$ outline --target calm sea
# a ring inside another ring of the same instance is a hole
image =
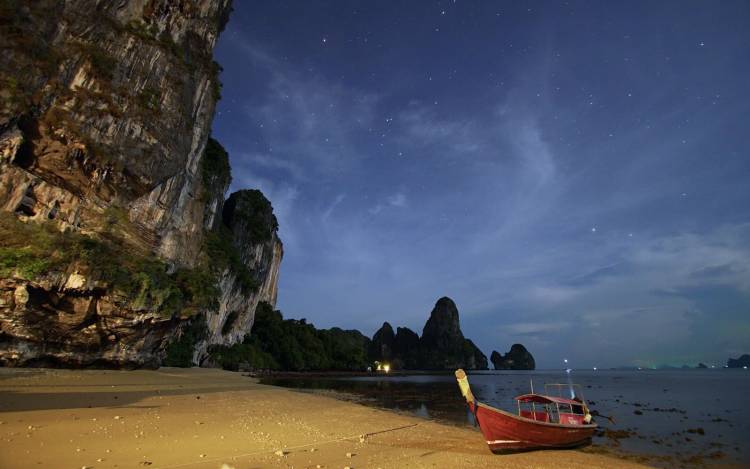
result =
[[[595,445],[615,447],[623,451],[649,455],[678,457],[681,463],[709,461],[750,465],[750,370],[708,369],[704,370],[627,370],[571,371],[572,381],[579,384],[592,409],[601,414],[596,420],[604,430],[594,440]],[[408,412],[418,416],[459,425],[473,425],[473,420],[465,405],[452,374],[432,375],[416,374],[404,376],[370,376],[323,378],[275,378],[262,380],[267,384],[309,390],[334,390],[368,405]],[[508,371],[476,372],[468,376],[473,392],[479,401],[507,410],[516,410],[514,396],[529,392],[531,380],[536,392],[542,392],[545,383],[566,383],[568,375],[563,371]],[[613,423],[602,415],[613,417]]]

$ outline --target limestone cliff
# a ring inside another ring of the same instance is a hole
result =
[[[535,360],[529,351],[521,344],[513,344],[509,352],[503,355],[496,351],[492,351],[490,359],[493,364],[495,370],[535,370]]]
[[[384,322],[380,329],[374,334],[369,345],[369,351],[368,355],[371,361],[391,361],[394,357],[394,346],[395,334],[392,327],[388,322]]]
[[[203,227],[215,217],[217,206],[209,207],[201,200],[200,165],[218,95],[219,81],[211,53],[229,10],[228,0],[178,1],[111,1],[67,0],[3,3],[11,11],[3,12],[3,43],[8,44],[0,58],[3,100],[0,112],[0,146],[3,158],[1,207],[36,219],[53,218],[63,227],[85,230],[112,204],[127,208],[130,219],[140,229],[139,241],[167,259],[190,265],[196,258]]]
[[[727,362],[727,368],[741,368],[750,366],[750,354],[744,354],[736,359],[729,358]]]
[[[395,336],[393,346],[393,353],[396,358],[394,361],[394,368],[411,369],[420,369],[420,364],[419,335],[410,329],[405,327],[398,327]]]
[[[420,341],[420,346],[423,359],[423,367],[429,369],[454,369],[458,368],[477,369],[487,369],[487,358],[471,340],[464,338],[460,325],[458,309],[452,299],[444,297],[437,301],[424,328]]]
[[[248,332],[258,300],[275,304],[278,267],[283,252],[274,225],[251,226],[236,216],[227,224],[224,197],[231,180],[225,151],[208,136],[220,88],[218,68],[211,53],[231,11],[230,0],[44,0],[29,2],[8,0],[0,4],[0,203],[2,238],[0,242],[0,365],[158,366],[166,346],[190,322],[201,316],[207,326],[194,360],[200,361],[207,345],[236,343]],[[247,237],[245,230],[266,231],[262,239]]]
[[[261,301],[273,307],[276,303],[279,268],[283,254],[282,245],[276,234],[278,225],[269,201],[258,190],[244,190],[233,193],[227,200],[223,209],[221,227],[228,230],[232,244],[236,247],[239,258],[235,260],[236,266],[228,265],[221,273],[220,284],[221,295],[218,310],[207,312],[208,333],[206,338],[198,343],[195,351],[194,362],[199,363],[207,357],[207,348],[212,345],[228,346],[241,342],[252,328],[256,309]]]
[[[461,368],[473,370],[478,369],[487,369],[487,358],[475,344],[464,336],[460,328],[459,313],[455,304],[449,297],[443,297],[437,301],[424,327],[421,337],[406,327],[398,327],[395,335],[391,325],[387,322],[376,332],[370,344],[369,355],[370,360],[389,361],[394,369],[417,369],[450,370]]]

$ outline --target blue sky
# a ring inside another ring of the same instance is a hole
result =
[[[489,355],[492,350],[506,352],[515,341],[528,346],[542,367],[556,367],[567,357],[575,367],[725,362],[727,357],[750,352],[750,94],[750,5],[745,2],[472,2],[459,0],[438,2],[286,2],[266,1],[238,2],[215,53],[222,66],[223,95],[214,124],[214,134],[230,151],[234,189],[259,187],[273,203],[285,248],[277,306],[289,317],[304,317],[321,327],[355,328],[370,336],[385,320],[420,332],[437,298],[448,295],[460,309],[463,332]]]

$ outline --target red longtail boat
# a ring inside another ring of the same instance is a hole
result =
[[[497,453],[525,450],[552,448],[569,448],[589,444],[597,426],[593,421],[586,402],[580,394],[573,399],[532,393],[515,397],[518,404],[518,415],[477,402],[471,391],[466,374],[461,368],[454,372],[461,391],[491,451]]]

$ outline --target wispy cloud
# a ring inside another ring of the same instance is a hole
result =
[[[281,172],[284,179],[300,182],[306,181],[308,177],[305,171],[299,162],[281,157],[277,157],[271,153],[240,153],[233,158],[239,160],[251,167],[272,172],[276,171]]]
[[[231,150],[235,186],[260,187],[273,202],[287,247],[281,278],[280,305],[287,315],[314,318],[320,326],[358,327],[368,334],[385,319],[420,330],[436,298],[449,294],[459,303],[464,332],[488,352],[521,340],[531,347],[542,367],[563,354],[580,363],[595,355],[599,365],[655,359],[686,360],[696,352],[718,358],[747,344],[750,279],[750,229],[747,224],[747,161],[738,156],[747,145],[725,146],[717,134],[730,135],[746,108],[737,98],[731,114],[717,115],[685,98],[685,90],[654,89],[649,79],[633,78],[643,86],[632,94],[620,83],[607,83],[607,91],[581,75],[552,34],[517,60],[504,53],[513,71],[496,80],[476,75],[459,84],[460,71],[449,85],[383,79],[379,68],[360,73],[324,50],[317,59],[289,59],[272,44],[240,32],[231,39],[237,65],[250,83],[232,113],[235,146]],[[448,93],[453,100],[432,99],[430,93]]]
[[[376,215],[380,213],[385,209],[389,207],[401,209],[406,208],[408,204],[406,195],[402,192],[397,192],[387,196],[384,199],[368,209],[368,212],[372,215]]]
[[[508,116],[508,111],[501,111],[500,115],[507,118],[503,120],[505,124],[504,129],[508,134],[509,139],[515,150],[515,154],[520,157],[527,179],[526,183],[535,190],[539,190],[550,184],[556,175],[556,167],[553,154],[549,145],[544,141],[541,130],[533,117],[523,115],[520,119],[516,116]]]
[[[282,159],[288,167],[293,165],[295,178],[301,176],[300,167],[309,175],[325,179],[333,178],[365,156],[356,144],[357,136],[368,132],[374,118],[379,99],[376,94],[345,87],[339,83],[276,58],[260,45],[243,39],[238,39],[241,48],[257,69],[257,73],[266,73],[269,77],[267,90],[262,93],[262,98],[246,103],[245,110],[247,121],[259,127],[258,131],[267,143],[267,158]]]
[[[720,359],[732,351],[740,349],[745,337],[722,329],[720,325],[730,323],[740,331],[750,328],[746,307],[750,292],[750,224],[720,226],[704,233],[689,233],[651,237],[637,241],[609,239],[599,243],[593,251],[590,246],[574,242],[564,247],[562,257],[551,257],[535,271],[507,285],[504,291],[517,290],[510,306],[499,298],[496,306],[489,308],[523,308],[524,326],[510,325],[501,332],[503,337],[542,331],[561,316],[573,324],[581,341],[572,341],[562,348],[567,355],[589,363],[589,347],[594,343],[600,343],[602,360],[615,360],[617,356],[631,356],[634,361],[625,364],[651,365],[681,360],[688,361],[695,357]],[[571,270],[583,271],[570,282],[557,266],[569,263]],[[523,287],[526,280],[535,281],[546,276],[557,281],[544,286]],[[542,350],[560,349],[560,343],[540,343]],[[613,264],[606,264],[606,259],[615,257],[622,260]],[[705,335],[712,330],[713,340]]]
[[[407,206],[407,200],[406,195],[402,192],[398,192],[387,197],[387,202],[392,206],[402,208]]]
[[[342,203],[345,198],[345,194],[338,194],[330,204],[325,209],[322,214],[321,219],[325,223],[331,216],[336,208]]]

